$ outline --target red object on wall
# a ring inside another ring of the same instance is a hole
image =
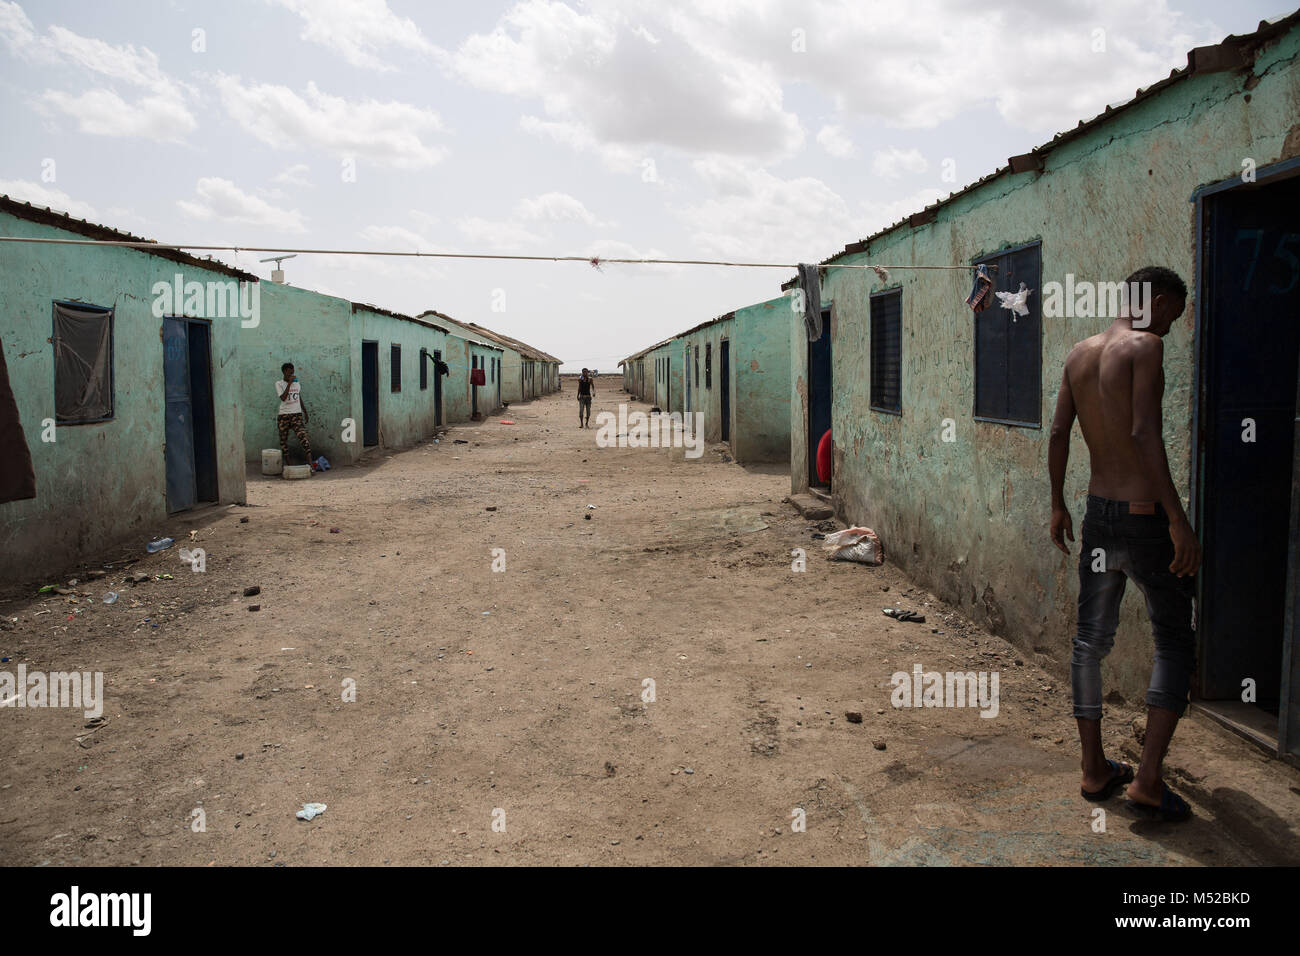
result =
[[[485,385],[486,381],[485,370],[481,368],[475,368],[471,370],[471,377],[470,381],[472,385]]]
[[[831,430],[827,430],[819,442],[816,455],[816,469],[819,480],[827,484],[831,481],[832,463],[832,443]]]

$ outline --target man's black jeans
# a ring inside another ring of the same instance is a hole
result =
[[[1082,550],[1079,567],[1078,623],[1071,664],[1074,717],[1100,720],[1102,707],[1101,660],[1111,651],[1127,581],[1131,578],[1144,594],[1154,636],[1154,666],[1146,699],[1147,705],[1167,709],[1181,716],[1185,712],[1195,652],[1194,607],[1194,577],[1178,577],[1168,571],[1174,555],[1167,514],[1157,502],[1153,514],[1130,514],[1130,503],[1089,495],[1081,533]]]

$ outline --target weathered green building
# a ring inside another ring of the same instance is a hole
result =
[[[165,249],[0,242],[0,340],[36,478],[36,497],[0,504],[0,578],[13,580],[61,568],[118,541],[141,553],[171,514],[206,504],[245,501],[245,474],[239,336],[256,316],[260,286],[257,277],[212,261]],[[144,243],[141,238],[0,196],[0,236]]]
[[[727,442],[737,462],[783,462],[789,460],[790,299],[780,297],[714,318],[622,360],[625,390],[638,399],[659,407],[665,412],[703,414],[705,442]]]
[[[1074,343],[1105,328],[1113,317],[1110,289],[1142,265],[1167,265],[1186,279],[1190,291],[1188,311],[1164,340],[1164,427],[1170,466],[1206,550],[1197,606],[1199,668],[1193,691],[1204,707],[1262,741],[1277,741],[1294,759],[1300,752],[1300,651],[1296,647],[1298,505],[1294,499],[1300,288],[1300,13],[1249,34],[1191,52],[1187,67],[911,218],[849,246],[826,263],[898,266],[885,282],[867,270],[827,269],[822,292],[826,333],[810,344],[800,315],[791,323],[791,489],[801,493],[816,483],[812,462],[817,440],[828,426],[834,439],[834,477],[822,492],[845,522],[871,526],[881,535],[889,557],[933,591],[1030,652],[1063,665],[1070,658],[1077,593],[1077,557],[1065,558],[1049,544],[1048,432],[1066,355]],[[1130,588],[1114,650],[1103,665],[1107,688],[1140,701],[1151,670],[1152,641],[1141,596]],[[1030,290],[1025,316],[994,305],[978,315],[964,304],[978,263],[995,266],[999,291]],[[1078,529],[1087,489],[1087,449],[1075,430],[1066,492]],[[965,265],[956,272],[906,266]]]
[[[494,352],[467,342],[437,323],[307,290],[274,283],[263,283],[262,321],[240,335],[246,454],[249,461],[259,459],[261,450],[278,447],[276,383],[282,362],[293,362],[302,386],[313,453],[323,454],[334,464],[352,464],[371,447],[403,448],[430,436],[439,425],[469,420],[472,403],[469,369]],[[438,376],[436,361],[446,362],[450,374]],[[291,459],[299,450],[292,436],[289,443]]]

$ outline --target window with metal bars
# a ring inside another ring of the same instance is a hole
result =
[[[705,352],[705,389],[711,389],[711,373],[712,343],[706,343]]]
[[[901,396],[901,289],[874,294],[870,300],[870,407],[874,410],[898,414],[902,411]]]
[[[401,357],[401,346],[397,344],[392,344],[390,348],[391,392],[400,392],[402,380]]]

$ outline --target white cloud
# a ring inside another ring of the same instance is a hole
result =
[[[466,217],[458,220],[456,226],[471,242],[481,244],[492,250],[512,250],[543,241],[543,237],[512,221],[489,220],[481,217]]]
[[[55,211],[67,213],[76,218],[94,221],[98,218],[93,205],[73,199],[65,192],[42,184],[26,180],[0,180],[0,194],[8,195],[12,199],[49,208]]]
[[[196,220],[244,224],[279,232],[304,233],[306,229],[302,214],[296,210],[281,209],[256,196],[243,192],[233,183],[220,177],[204,177],[196,182],[197,200],[178,200],[177,205],[183,213]]]
[[[236,76],[220,75],[214,81],[227,114],[252,136],[275,148],[321,148],[341,157],[362,157],[377,166],[410,169],[427,168],[445,157],[447,149],[424,142],[425,135],[445,129],[437,112],[397,101],[381,102],[373,99],[349,100],[324,93],[311,81],[302,96],[283,85],[244,83]]]
[[[535,116],[525,115],[520,118],[520,128],[535,135],[542,136],[578,152],[588,152],[596,154],[608,168],[622,172],[633,172],[641,169],[647,160],[644,150],[638,150],[622,145],[601,142],[589,128],[579,122],[548,121]]]
[[[305,21],[301,38],[338,52],[350,65],[383,71],[397,69],[391,62],[379,55],[392,47],[420,53],[430,53],[435,49],[423,36],[414,22],[393,13],[384,0],[276,0],[279,5],[300,16]]]
[[[0,37],[14,54],[21,54],[29,50],[36,42],[34,27],[19,3],[0,0]]]
[[[712,157],[694,162],[694,168],[715,195],[701,203],[678,211],[691,230],[693,242],[707,253],[727,259],[783,262],[816,261],[844,246],[845,236],[854,236],[860,226],[846,200],[822,181],[813,177],[782,179],[763,169],[730,158]]]
[[[129,101],[113,86],[98,86],[75,94],[48,88],[38,102],[76,119],[80,131],[94,135],[133,136],[166,142],[180,142],[199,125],[185,102],[193,93],[192,88],[169,77],[160,67],[158,56],[145,47],[138,51],[132,44],[114,45],[96,38],[83,36],[61,26],[51,26],[45,35],[39,37],[19,4],[0,1],[0,38],[16,56],[45,68],[79,67],[110,83],[145,92],[136,101]]]
[[[197,129],[198,122],[181,101],[167,96],[149,96],[129,103],[115,92],[107,89],[96,88],[74,96],[50,89],[43,94],[42,102],[75,119],[81,132],[96,135],[127,137],[139,137],[162,142],[182,142],[189,133]]]
[[[848,158],[856,155],[857,149],[849,136],[842,126],[836,125],[826,125],[817,133],[816,142],[830,155],[837,158]]]
[[[769,50],[772,67],[782,84],[807,83],[831,97],[838,109],[906,128],[931,128],[974,108],[994,108],[1011,124],[1040,133],[1064,129],[1185,64],[1186,49],[1221,39],[1208,22],[1198,22],[1170,9],[1168,0],[1077,0],[1068,4],[1046,4],[1021,0],[990,6],[976,0],[918,0],[905,4],[806,3],[801,0],[769,0],[759,5],[715,3],[678,13],[730,54],[753,56],[755,50]],[[790,34],[795,26],[805,31],[807,53],[791,51]],[[1094,29],[1104,29],[1105,52],[1094,52]]]
[[[518,217],[526,220],[560,222],[577,222],[588,226],[597,227],[605,226],[581,201],[570,195],[556,191],[551,191],[530,199],[522,199],[516,209]]]
[[[292,164],[285,168],[273,178],[274,182],[288,185],[301,186],[308,186],[313,185],[307,177],[311,169],[307,164]]]
[[[452,74],[478,88],[541,101],[548,120],[532,118],[532,126],[581,149],[597,144],[639,152],[656,145],[697,153],[707,152],[777,158],[800,149],[805,135],[796,115],[784,108],[782,86],[763,58],[721,50],[696,28],[686,11],[642,5],[629,8],[597,1],[579,11],[561,2],[523,0],[504,14],[491,32],[472,35],[441,59]]]
[[[919,150],[913,148],[905,150],[892,146],[885,150],[878,150],[873,154],[872,169],[875,176],[886,178],[898,178],[905,174],[915,174],[925,172],[929,167],[929,163]]]

